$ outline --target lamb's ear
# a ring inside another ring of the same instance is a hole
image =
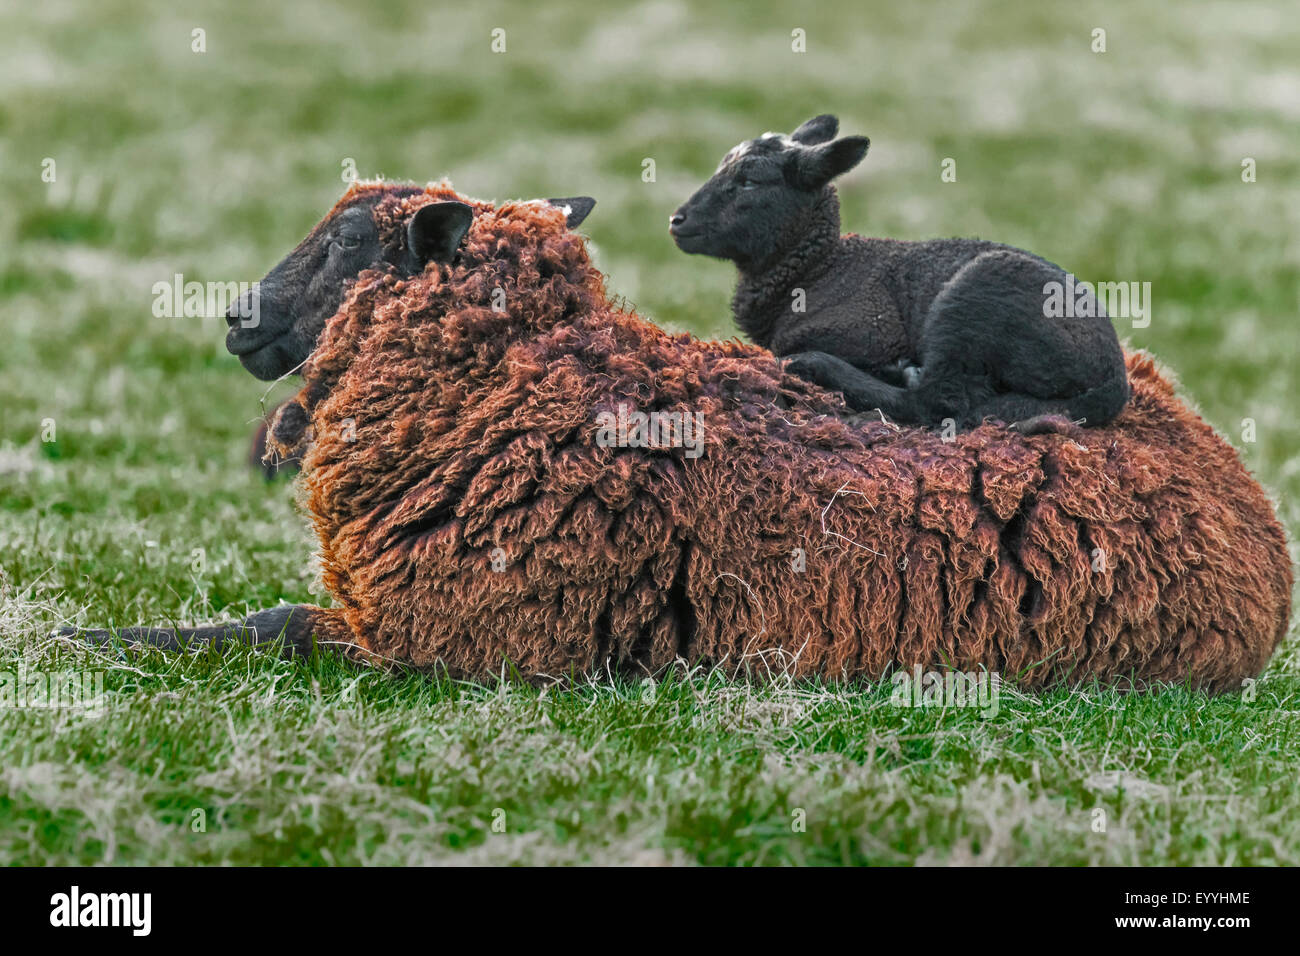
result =
[[[408,246],[416,261],[422,265],[432,260],[443,263],[451,262],[473,219],[473,210],[469,205],[455,201],[444,201],[429,204],[419,208],[408,224]]]
[[[869,139],[863,136],[849,136],[819,146],[802,148],[797,151],[795,171],[799,185],[809,189],[816,189],[826,185],[833,179],[856,166],[865,156],[869,147]]]
[[[551,205],[564,211],[566,218],[566,226],[571,229],[581,224],[594,208],[596,201],[590,197],[581,196],[565,198],[552,198],[545,200]]]
[[[790,135],[790,139],[801,144],[810,146],[824,143],[833,139],[838,129],[838,118],[831,114],[822,114],[811,119],[801,125]]]

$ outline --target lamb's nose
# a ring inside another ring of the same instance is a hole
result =
[[[670,217],[670,227],[677,227],[686,221],[686,216],[678,211]]]

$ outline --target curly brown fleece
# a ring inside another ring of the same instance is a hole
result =
[[[898,667],[988,669],[1028,687],[1093,678],[1119,683],[1165,680],[1228,690],[1262,669],[1287,628],[1292,577],[1284,536],[1266,496],[1224,441],[1179,400],[1148,357],[1128,357],[1133,400],[1116,422],[1083,433],[1022,436],[991,423],[948,440],[928,430],[845,420],[838,397],[785,375],[769,351],[665,332],[608,300],[581,238],[567,231],[561,213],[542,204],[473,202],[443,186],[381,198],[374,213],[395,243],[407,218],[423,203],[454,198],[472,204],[476,216],[456,262],[405,280],[391,273],[365,272],[321,336],[296,405],[281,413],[273,435],[283,455],[306,443],[306,498],[321,542],[325,582],[343,619],[321,622],[378,655],[477,679],[500,673],[505,661],[528,677],[593,671],[656,672],[679,658],[736,672],[759,664],[805,675],[877,678]],[[692,460],[683,448],[600,447],[596,416],[622,403],[633,409],[703,413],[705,452]]]

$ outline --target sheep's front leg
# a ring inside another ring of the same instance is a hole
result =
[[[784,358],[784,367],[787,372],[843,394],[848,405],[856,411],[878,409],[888,416],[904,422],[916,422],[919,418],[915,391],[889,384],[841,359],[826,352],[808,351]],[[907,370],[903,370],[904,380],[908,380]]]
[[[325,617],[331,613],[321,608],[307,605],[287,605],[253,613],[242,621],[188,628],[128,627],[115,630],[88,630],[76,628],[63,628],[58,632],[63,636],[81,636],[98,645],[112,644],[115,640],[127,645],[150,646],[171,650],[182,650],[193,647],[211,646],[219,649],[228,643],[259,645],[282,643],[283,654],[290,657],[311,654],[314,635],[327,622]]]

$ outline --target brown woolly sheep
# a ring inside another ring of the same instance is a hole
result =
[[[303,650],[312,636],[353,646],[361,653],[478,679],[498,674],[506,661],[527,678],[598,670],[653,674],[679,659],[738,672],[761,662],[799,675],[878,678],[897,668],[986,668],[1025,688],[1092,679],[1124,684],[1168,680],[1223,691],[1260,672],[1287,629],[1292,576],[1284,535],[1267,498],[1226,443],[1184,404],[1146,356],[1127,358],[1133,400],[1116,420],[1100,428],[1026,436],[991,424],[951,437],[876,420],[846,420],[839,397],[785,373],[772,354],[756,347],[665,332],[609,300],[581,237],[567,230],[563,214],[543,203],[491,204],[464,199],[442,184],[424,190],[370,184],[353,187],[317,229],[357,204],[368,207],[384,248],[401,250],[421,209],[464,202],[473,214],[443,227],[449,250],[413,275],[391,265],[363,271],[328,321],[304,369],[305,387],[277,416],[271,443],[285,457],[302,450],[306,499],[318,537],[332,609],[285,607],[252,616],[243,626]],[[684,429],[650,437],[681,439],[677,448],[608,429],[640,412],[677,413],[703,423],[701,455]],[[126,639],[168,644],[243,637],[240,625],[187,631],[130,629]]]

